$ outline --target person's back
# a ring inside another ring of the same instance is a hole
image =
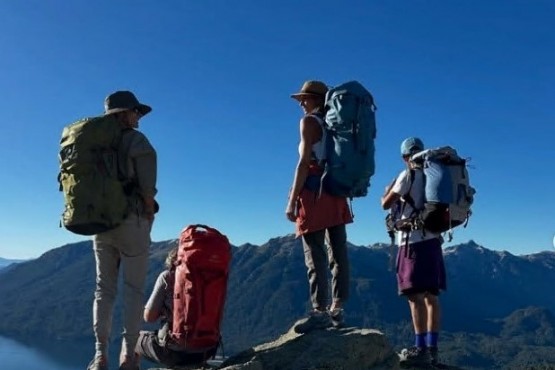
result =
[[[129,208],[130,212],[150,218],[152,212],[156,213],[158,210],[158,204],[153,200],[156,193],[157,171],[157,158],[156,153],[145,134],[135,129],[128,129],[123,132],[122,139],[119,147],[118,156],[118,161],[123,178],[130,179],[128,192]]]
[[[400,214],[396,216],[401,220],[407,220],[412,218],[424,207],[425,195],[425,176],[420,168],[404,169],[399,175],[391,189],[395,193],[401,195],[400,204],[398,205]],[[409,244],[439,237],[441,235],[420,229],[413,229],[409,231],[397,231],[397,245]]]

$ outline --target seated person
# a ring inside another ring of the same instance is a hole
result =
[[[144,320],[147,322],[156,322],[159,318],[161,321],[161,328],[156,331],[141,331],[139,337],[135,351],[138,355],[143,357],[150,361],[162,364],[169,367],[178,366],[185,366],[202,363],[216,354],[217,347],[206,352],[193,352],[185,350],[172,341],[170,335],[172,326],[171,322],[173,318],[173,285],[178,248],[176,247],[169,252],[165,262],[166,269],[159,274],[152,293],[144,309]]]

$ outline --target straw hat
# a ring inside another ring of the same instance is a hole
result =
[[[291,95],[292,98],[299,100],[304,96],[314,96],[325,97],[328,90],[328,88],[324,82],[313,80],[304,82],[302,86],[300,92]]]

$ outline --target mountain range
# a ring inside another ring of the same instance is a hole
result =
[[[443,358],[452,364],[469,368],[522,368],[531,364],[555,364],[555,296],[552,292],[552,283],[555,279],[555,251],[516,256],[504,251],[492,251],[471,241],[443,249],[448,276],[448,290],[441,295],[442,321],[441,345]],[[95,276],[94,259],[90,240],[54,248],[36,259],[16,264],[0,276],[0,334],[15,336],[39,336],[74,341],[92,338],[91,313]],[[234,248],[223,326],[225,351],[233,353],[274,338],[281,334],[309,310],[306,272],[300,240],[289,235],[271,239],[262,245],[245,244]],[[411,344],[413,337],[408,306],[405,300],[397,295],[394,271],[389,270],[389,246],[382,244],[368,246],[348,245],[351,264],[351,296],[346,306],[346,321],[349,325],[382,330],[397,349]],[[168,251],[177,244],[175,239],[151,244],[147,299]],[[121,299],[117,299],[113,333],[121,326]]]
[[[19,259],[11,259],[1,258],[0,256],[0,270],[1,270],[11,265],[12,264],[23,262],[25,260]]]

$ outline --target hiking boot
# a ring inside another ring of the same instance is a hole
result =
[[[431,346],[433,347],[428,347],[428,350],[430,355],[431,361],[431,365],[432,365],[434,369],[444,369],[448,368],[448,366],[439,362],[438,350],[438,346]]]
[[[326,311],[312,310],[308,317],[294,327],[294,331],[299,334],[303,334],[309,332],[313,330],[329,328],[332,324],[329,313]]]
[[[329,314],[331,319],[331,322],[334,328],[341,328],[345,326],[344,323],[344,310],[341,308],[337,308],[329,312]]]
[[[403,349],[399,355],[399,363],[404,366],[427,366],[431,365],[431,361],[430,354],[427,348],[413,347],[407,349]]]
[[[131,362],[123,362],[119,367],[118,369],[121,370],[140,370],[140,368],[138,364]]]
[[[428,349],[430,356],[431,360],[431,364],[435,366],[435,365],[439,364],[438,357],[438,347],[434,346],[430,347],[428,347]]]
[[[87,367],[87,370],[108,370],[108,365],[106,357],[103,355],[95,355],[95,356],[91,361]]]

